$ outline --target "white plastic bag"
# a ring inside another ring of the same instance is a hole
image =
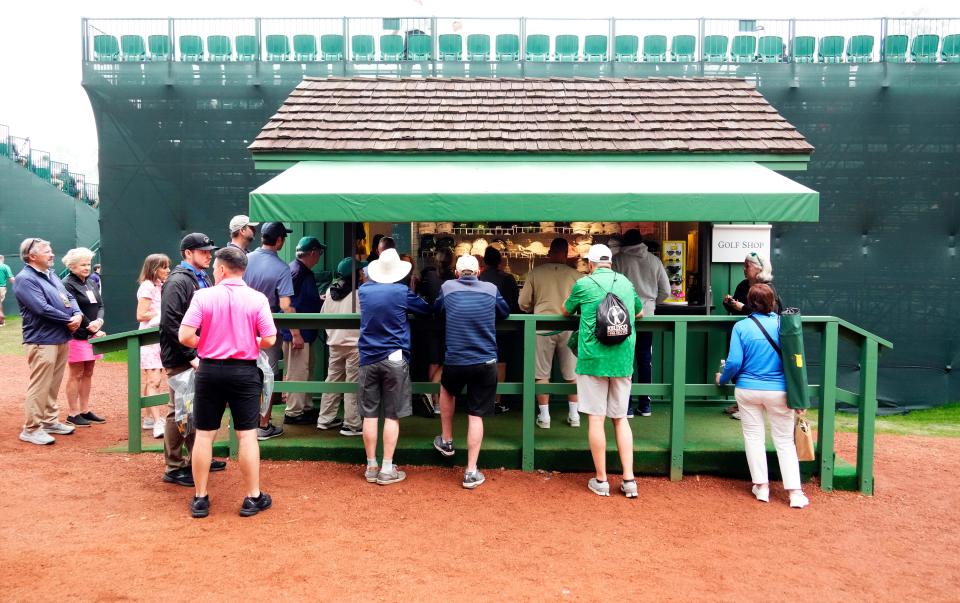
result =
[[[195,393],[196,371],[191,368],[167,379],[171,390],[171,394],[174,398],[175,412],[175,420],[180,431],[185,436],[190,434],[195,429],[193,407]]]
[[[263,387],[260,408],[260,412],[261,416],[267,415],[271,408],[270,403],[274,387],[274,374],[270,366],[269,359],[265,350],[261,350],[257,362],[257,368],[261,370],[263,374]]]

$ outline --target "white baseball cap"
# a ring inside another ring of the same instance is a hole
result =
[[[247,225],[252,227],[260,224],[256,222],[251,222],[248,216],[244,215],[236,215],[230,220],[229,225],[229,231],[232,233],[238,231]]]
[[[461,256],[457,259],[456,266],[456,271],[462,274],[463,273],[468,271],[474,274],[479,273],[479,263],[476,257],[472,255],[466,254]]]
[[[613,254],[611,250],[608,246],[601,244],[595,244],[591,246],[587,255],[587,259],[591,262],[596,263],[605,262],[609,262],[612,260]]]

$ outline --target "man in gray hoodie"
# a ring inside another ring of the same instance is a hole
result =
[[[655,315],[656,305],[668,297],[670,292],[670,286],[666,271],[661,260],[649,252],[647,247],[643,242],[639,230],[631,229],[624,234],[621,245],[621,252],[613,257],[613,270],[626,276],[633,285],[639,298],[643,301],[643,316],[647,317]],[[634,376],[637,383],[650,383],[652,374],[652,332],[637,331],[635,358],[636,366]],[[650,396],[642,395],[637,397],[636,407],[640,415],[646,417],[651,416]],[[634,413],[628,411],[628,417]]]

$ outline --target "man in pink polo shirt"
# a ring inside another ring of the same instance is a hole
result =
[[[269,348],[275,344],[277,332],[266,296],[247,286],[242,278],[247,264],[246,255],[239,249],[227,247],[216,251],[214,266],[215,286],[196,291],[179,329],[179,340],[185,346],[198,349],[199,367],[197,372],[194,411],[196,430],[192,464],[196,493],[191,502],[191,513],[194,518],[205,517],[210,513],[207,487],[213,442],[220,427],[225,408],[229,405],[239,444],[239,462],[247,494],[240,508],[240,516],[251,516],[272,506],[271,497],[259,489],[259,452],[256,430],[259,424],[259,411],[262,388],[262,375],[256,365],[260,348]]]

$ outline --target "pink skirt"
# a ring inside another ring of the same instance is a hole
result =
[[[141,347],[140,351],[141,357],[141,369],[146,370],[163,368],[160,355],[160,344],[153,344]]]
[[[91,343],[87,340],[70,339],[68,346],[68,363],[75,363],[99,360],[103,358],[102,354],[94,355]]]

